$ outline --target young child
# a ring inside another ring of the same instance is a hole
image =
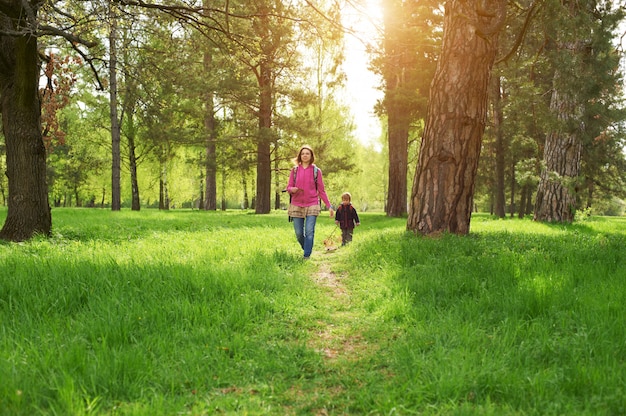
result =
[[[354,227],[360,225],[360,221],[356,210],[351,203],[351,194],[348,192],[344,192],[341,197],[342,198],[342,202],[337,209],[335,213],[335,222],[340,228],[342,232],[342,247],[352,241]]]

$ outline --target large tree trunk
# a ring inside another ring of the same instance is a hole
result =
[[[0,238],[12,241],[23,241],[37,234],[50,235],[52,225],[46,177],[46,154],[41,132],[41,114],[38,90],[39,70],[39,61],[37,49],[37,38],[29,34],[22,36],[12,37],[4,35],[0,37],[0,103],[2,114],[2,126],[5,139],[8,186],[8,210],[6,219],[0,234]],[[21,30],[20,21],[1,17],[0,27],[7,31]],[[20,2],[14,2],[15,16],[27,16]]]
[[[557,133],[553,133],[548,136],[544,152],[544,160],[546,167],[542,170],[536,198],[534,220],[552,222],[572,222],[575,216],[576,200],[573,181],[578,175],[580,160],[580,155],[582,146],[576,135],[564,135]]]
[[[443,47],[442,54],[432,83],[428,114],[411,195],[411,207],[406,229],[425,235],[442,232],[467,234],[469,230],[476,173],[482,138],[486,121],[489,78],[497,50],[498,34],[505,19],[506,5],[505,0],[470,1],[450,0],[446,4]]]
[[[578,131],[566,132],[554,131],[547,135],[543,158],[545,166],[541,173],[536,198],[534,220],[538,221],[559,222],[572,222],[575,216],[576,202],[575,184],[580,171],[582,148],[582,143]],[[577,119],[580,109],[573,98],[559,93],[555,88],[551,100],[551,109],[565,125],[567,121]]]

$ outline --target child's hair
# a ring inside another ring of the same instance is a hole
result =
[[[348,192],[344,192],[341,196],[342,201],[345,197],[346,198],[350,201],[351,201],[351,194]]]

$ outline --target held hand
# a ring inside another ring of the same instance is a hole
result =
[[[334,211],[331,207],[329,210],[329,214],[330,218],[334,218],[335,211],[334,213]]]

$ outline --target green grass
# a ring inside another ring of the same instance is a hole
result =
[[[53,237],[21,243],[0,243],[0,415],[203,415],[207,414],[338,415],[617,415],[626,413],[626,343],[623,330],[626,313],[626,218],[593,218],[571,225],[542,224],[520,219],[499,220],[474,214],[470,236],[415,237],[405,231],[406,222],[376,213],[359,213],[362,221],[350,246],[326,252],[321,241],[335,230],[333,222],[324,216],[319,217],[313,259],[304,263],[284,211],[261,216],[245,212],[152,211],[114,212],[103,210],[53,209]],[[7,210],[0,210],[2,222]]]

